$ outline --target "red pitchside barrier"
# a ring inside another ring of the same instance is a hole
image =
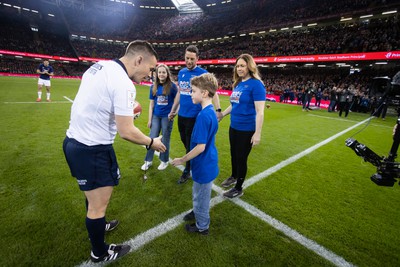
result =
[[[278,95],[266,94],[267,102],[275,102],[280,103],[280,96]],[[232,92],[231,90],[227,90],[219,89],[217,92],[219,95],[230,96]],[[320,108],[322,108],[327,109],[329,106],[329,101],[323,100],[321,100]],[[291,101],[289,100],[286,104],[298,105],[297,102],[297,100]],[[315,98],[313,98],[310,103],[310,107],[314,107],[315,105]],[[282,101],[281,103],[283,103]]]
[[[365,61],[388,60],[400,60],[400,51],[385,51],[381,52],[368,52],[358,53],[336,54],[307,55],[289,56],[256,57],[255,58],[256,63],[293,63],[302,62],[306,63],[321,62],[334,62],[357,61]],[[0,50],[0,54],[30,57],[33,58],[42,58],[73,62],[82,61],[95,61],[106,60],[108,59],[85,57],[73,58],[58,56],[54,56],[14,51]],[[198,65],[223,64],[235,64],[236,59],[212,59],[208,60],[199,60]],[[163,63],[170,66],[173,65],[185,65],[185,61],[166,61],[158,63]]]

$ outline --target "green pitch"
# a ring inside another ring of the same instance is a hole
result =
[[[345,139],[363,128],[363,124],[271,174],[245,189],[239,202],[225,200],[211,208],[210,235],[206,237],[186,233],[183,228],[184,223],[143,245],[114,264],[118,266],[333,266],[326,257],[301,244],[238,205],[244,203],[279,221],[300,234],[302,239],[308,239],[349,263],[360,266],[398,266],[400,261],[399,249],[400,239],[400,187],[379,187],[368,179],[377,170],[371,164],[366,163],[344,144]],[[89,259],[90,247],[85,226],[85,207],[83,194],[79,190],[75,179],[71,177],[62,150],[62,144],[69,121],[71,103],[79,86],[79,80],[52,79],[52,103],[35,103],[37,96],[37,79],[0,77],[0,110],[1,114],[0,143],[0,247],[0,261],[2,266],[76,266]],[[120,185],[115,188],[107,213],[107,219],[118,219],[121,223],[116,230],[106,235],[107,243],[120,243],[130,240],[180,214],[191,209],[191,181],[183,185],[176,184],[181,172],[172,166],[161,172],[156,169],[159,163],[157,156],[148,172],[149,179],[144,183],[141,169],[146,151],[143,147],[131,144],[117,137],[115,147],[122,175]],[[350,113],[347,119],[338,117],[337,113],[329,113],[325,110],[305,112],[299,106],[271,103],[271,109],[266,110],[261,144],[250,153],[247,180],[368,118],[368,114]],[[397,118],[392,114],[384,121],[374,118],[365,130],[356,135],[355,139],[366,145],[380,155],[387,155],[392,143],[392,128]],[[217,186],[230,175],[230,163],[228,133],[229,117],[220,122],[217,139],[220,161],[220,174],[215,182]],[[134,123],[147,135],[148,87],[137,86],[137,97],[143,108],[143,114]],[[172,136],[170,158],[182,156],[184,152],[175,122]],[[222,109],[227,107],[229,98],[221,96]]]

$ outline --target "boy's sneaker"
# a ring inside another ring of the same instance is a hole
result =
[[[149,169],[150,166],[152,166],[152,161],[145,161],[145,163],[141,166],[141,170],[145,171]]]
[[[195,220],[195,215],[193,209],[192,211],[186,214],[183,219],[185,220],[183,221],[190,221]]]
[[[108,222],[106,222],[105,231],[108,232],[112,231],[113,230],[119,225],[119,221],[117,220],[112,220]]]
[[[209,234],[209,230],[208,229],[204,230],[201,231],[197,228],[196,223],[192,223],[194,224],[186,224],[185,227],[186,231],[189,232],[194,233],[198,233],[202,235],[207,235]]]
[[[190,177],[190,172],[183,172],[179,180],[178,179],[178,184],[182,184],[187,182],[187,181]]]
[[[231,176],[230,177],[226,179],[226,180],[221,183],[221,186],[225,188],[226,188],[236,183],[237,179]]]
[[[227,191],[224,193],[223,194],[224,197],[231,198],[239,197],[243,195],[243,191],[241,190],[239,190],[234,187],[232,188],[228,191]]]
[[[113,261],[123,256],[129,252],[131,248],[129,245],[125,245],[121,244],[121,245],[110,244],[109,247],[108,251],[102,256],[98,257],[94,255],[93,250],[91,253],[91,261],[94,262],[102,262]]]
[[[37,97],[36,102],[41,102],[41,98],[38,98]]]
[[[157,169],[160,170],[165,170],[168,166],[168,162],[161,162]]]

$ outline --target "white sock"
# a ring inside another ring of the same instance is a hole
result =
[[[38,92],[38,98],[41,99],[42,92]]]
[[[50,99],[50,93],[47,93],[47,99]]]

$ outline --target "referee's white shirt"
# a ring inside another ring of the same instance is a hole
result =
[[[100,61],[89,68],[84,74],[77,94],[72,106],[71,111],[70,125],[66,135],[88,146],[113,144],[117,131],[115,119],[115,115],[130,116],[133,118],[133,111],[136,95],[136,89],[123,67],[115,61],[112,60],[108,61]]]

